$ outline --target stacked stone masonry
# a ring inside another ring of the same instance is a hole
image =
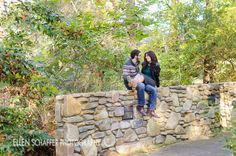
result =
[[[56,147],[57,156],[91,156],[108,155],[113,152],[121,153],[128,153],[143,147],[154,144],[170,144],[178,141],[200,139],[212,136],[217,129],[228,126],[231,116],[231,112],[236,99],[236,83],[230,82],[228,83],[210,84],[206,84],[186,86],[178,86],[162,87],[158,88],[158,95],[156,112],[160,118],[155,119],[148,117],[143,117],[136,111],[137,99],[135,92],[127,91],[117,91],[90,93],[83,93],[67,95],[61,95],[56,97],[56,103],[55,112],[57,125],[56,138],[59,142]]]

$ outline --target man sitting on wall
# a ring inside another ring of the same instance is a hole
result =
[[[145,90],[149,95],[148,105],[156,107],[156,101],[157,95],[156,88],[150,84],[146,84],[144,83],[145,81],[143,75],[139,73],[139,67],[141,55],[139,50],[135,49],[136,50],[131,51],[130,55],[130,59],[123,65],[122,71],[122,75],[124,82],[125,85],[128,90],[132,90],[134,88],[137,90],[138,104],[137,108],[138,112],[142,114],[144,116],[148,115],[147,114],[144,109],[145,101]],[[151,115],[152,117],[156,117],[158,116],[154,113],[152,113]]]

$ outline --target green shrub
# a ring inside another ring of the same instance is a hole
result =
[[[44,132],[37,128],[37,117],[27,108],[14,107],[12,108],[4,106],[0,108],[0,136],[2,136],[0,148],[0,155],[21,155],[29,151],[33,151],[35,146],[32,142],[32,140],[39,140],[44,141],[42,140],[50,139],[46,132]]]

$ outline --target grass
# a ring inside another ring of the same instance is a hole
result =
[[[233,153],[235,156],[236,154],[236,105],[234,105],[234,109],[233,110],[231,123],[233,124],[231,126],[228,130],[227,128],[228,132],[226,133],[228,133],[226,137],[225,136],[226,140],[226,144],[227,143],[226,147],[230,149]]]

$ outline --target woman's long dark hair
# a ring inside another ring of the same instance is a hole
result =
[[[157,62],[158,64],[158,60],[154,52],[153,51],[149,51],[145,53],[144,57],[143,68],[145,68],[149,63],[146,59],[146,55],[150,56],[151,60],[151,67],[152,65],[156,65]]]

